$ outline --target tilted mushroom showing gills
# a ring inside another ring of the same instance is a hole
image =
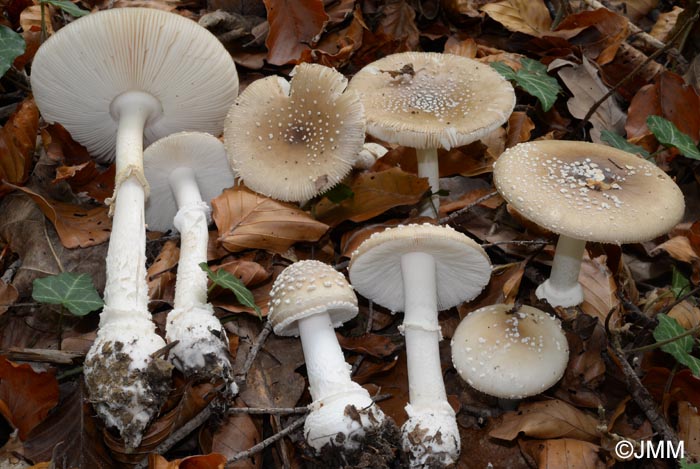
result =
[[[454,411],[448,402],[442,376],[439,352],[441,333],[438,321],[438,311],[450,308],[477,296],[488,283],[491,272],[491,264],[484,250],[471,239],[449,227],[425,224],[398,226],[373,235],[362,243],[352,255],[349,268],[350,282],[360,294],[393,311],[405,311],[405,316],[401,331],[405,334],[408,369],[410,403],[405,407],[409,418],[402,428],[403,447],[408,454],[413,467],[456,463],[460,449],[460,438]]]
[[[374,403],[366,390],[350,379],[350,367],[346,362],[333,329],[358,315],[357,298],[344,276],[332,267],[319,261],[308,260],[297,262],[286,268],[276,279],[270,294],[269,319],[276,334],[288,336],[300,336],[309,380],[309,391],[312,398],[311,411],[306,419],[304,432],[307,443],[318,452],[326,445],[342,446],[348,449],[355,449],[363,445],[363,438],[369,429],[379,427],[384,419],[384,414]],[[353,406],[356,412],[345,410],[349,406]]]
[[[568,361],[568,343],[560,325],[559,320],[538,309],[524,305],[513,311],[514,305],[498,304],[481,308],[468,314],[456,329],[451,342],[453,364],[461,377],[470,385],[481,392],[504,399],[520,399],[541,393],[556,383],[564,374]]]
[[[193,375],[210,380],[223,379],[228,384],[233,394],[238,391],[234,382],[226,333],[219,320],[215,317],[212,305],[207,302],[207,275],[198,265],[207,261],[208,227],[210,216],[209,201],[234,184],[234,176],[221,141],[209,134],[196,132],[180,132],[163,138],[148,147],[144,153],[144,170],[151,187],[151,195],[146,204],[145,214],[149,229],[163,231],[175,228],[181,234],[180,249],[175,293],[174,308],[168,315],[166,325],[166,337],[169,342],[178,342],[169,352],[170,359],[177,368],[187,375]]]
[[[515,104],[515,95],[512,85],[488,65],[467,58],[449,54],[418,52],[405,52],[387,56],[366,66],[351,79],[348,89],[358,93],[365,109],[369,134],[390,143],[396,143],[417,149],[418,176],[428,178],[432,192],[437,193],[439,189],[439,178],[437,149],[441,147],[447,150],[479,140],[503,124],[511,114]],[[439,198],[433,195],[432,204],[430,200],[421,207],[421,216],[436,216],[432,205],[439,209]]]
[[[45,120],[60,123],[101,162],[116,160],[116,183],[112,207],[114,216],[106,264],[105,306],[101,315],[98,335],[85,360],[85,376],[91,401],[108,426],[118,428],[128,447],[138,446],[144,428],[159,409],[169,390],[169,364],[151,355],[166,344],[155,332],[148,306],[146,275],[144,203],[148,190],[143,171],[143,145],[173,132],[186,129],[220,133],[225,114],[237,95],[238,79],[231,56],[214,36],[195,22],[175,14],[144,8],[121,8],[93,13],[68,24],[47,40],[39,49],[33,61],[31,80],[35,100]]]
[[[266,196],[285,201],[305,201],[331,188],[350,172],[357,156],[362,149],[365,136],[364,112],[358,97],[354,92],[344,91],[348,83],[343,75],[333,69],[321,65],[304,63],[293,68],[291,83],[280,77],[272,76],[255,81],[244,90],[231,108],[226,120],[224,135],[226,148],[233,168],[249,188]]]
[[[549,279],[535,290],[538,298],[545,299],[553,306],[571,307],[583,303],[583,291],[578,279],[582,257],[586,241],[619,244],[647,241],[666,233],[681,220],[684,212],[684,198],[680,190],[667,174],[651,163],[630,153],[602,145],[584,142],[548,140],[523,143],[506,150],[494,164],[494,183],[502,196],[519,214],[560,235]]]

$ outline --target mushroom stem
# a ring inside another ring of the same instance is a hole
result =
[[[416,149],[418,172],[418,176],[428,178],[432,195],[430,199],[426,200],[421,203],[419,215],[428,217],[437,218],[440,202],[437,193],[439,190],[439,177],[438,156],[436,147],[427,149]]]
[[[568,237],[560,234],[556,248],[551,271],[550,278],[537,288],[536,294],[539,299],[546,299],[551,306],[571,307],[582,303],[584,298],[582,288],[578,280],[583,255],[586,241]]]

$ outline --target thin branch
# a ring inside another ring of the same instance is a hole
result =
[[[522,240],[502,241],[490,243],[481,244],[481,248],[485,248],[503,245],[517,245],[522,246],[535,245],[539,246],[540,245],[544,245],[551,244],[551,241],[541,239],[537,240]]]
[[[236,382],[240,387],[244,384],[248,373],[256,357],[272,330],[272,324],[267,320],[263,328],[256,338],[251,348],[241,371],[236,374]]]
[[[489,199],[498,195],[498,191],[493,191],[479,198],[472,202],[468,205],[454,212],[449,215],[438,220],[438,224],[446,224],[451,222],[455,219],[464,214],[476,206]]]
[[[264,408],[242,407],[235,407],[227,409],[227,414],[238,414],[261,415],[276,415],[299,414],[305,414],[309,412],[309,408],[307,407],[274,408]]]
[[[687,336],[694,335],[700,332],[700,324],[674,337],[657,342],[644,346],[642,346],[626,350],[623,351],[628,354],[642,352],[650,351],[659,348],[676,341]]]
[[[264,440],[245,451],[235,454],[232,458],[227,461],[227,465],[231,464],[237,461],[248,458],[257,453],[293,432],[304,424],[306,417],[301,417],[274,435]]]

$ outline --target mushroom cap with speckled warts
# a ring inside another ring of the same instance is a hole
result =
[[[185,130],[209,132],[218,136],[223,129],[223,119],[238,93],[238,77],[233,59],[216,37],[196,22],[176,14],[148,8],[120,8],[92,13],[63,27],[40,47],[32,63],[31,83],[34,96],[43,118],[49,123],[58,122],[100,162],[114,161],[118,119],[111,114],[110,105],[116,97],[128,91],[143,91],[155,97],[162,107],[162,114],[148,120],[144,129],[145,145],[174,132]]]
[[[145,218],[150,230],[164,231],[175,228],[173,222],[178,210],[177,203],[169,182],[169,174],[177,168],[184,167],[189,168],[193,171],[203,201],[207,204],[223,190],[234,185],[234,174],[229,164],[223,144],[220,140],[210,134],[198,132],[180,132],[163,138],[149,146],[144,153],[144,171],[150,186],[150,196],[145,205]]]
[[[476,297],[488,283],[491,273],[491,262],[484,250],[474,241],[465,235],[449,227],[429,224],[409,224],[387,229],[381,232],[375,233],[362,243],[352,254],[349,269],[349,277],[354,288],[365,297],[393,311],[404,311],[404,293],[401,257],[405,254],[413,252],[423,252],[429,254],[434,258],[436,266],[437,300],[438,310],[445,310]]]
[[[335,70],[321,65],[304,63],[294,68],[290,83],[278,76],[265,77],[250,84],[232,106],[226,119],[224,139],[231,164],[248,187],[264,195],[283,201],[300,201],[307,200],[331,188],[350,172],[357,155],[362,149],[365,136],[365,120],[363,107],[356,93],[345,91],[347,79]]]
[[[521,214],[539,225],[552,231],[575,239],[618,244],[646,241],[666,233],[681,220],[684,212],[684,198],[679,188],[668,175],[653,164],[632,154],[607,146],[585,142],[546,140],[519,144],[505,151],[495,163],[493,175],[496,187],[505,200]]]
[[[367,65],[352,78],[348,89],[357,91],[365,108],[367,119],[368,133],[387,142],[423,149],[443,147],[447,149],[471,143],[485,136],[504,123],[512,113],[516,100],[512,85],[488,65],[458,55],[423,52],[405,52],[390,55]]]
[[[299,331],[296,321],[317,314],[328,313],[333,327],[338,327],[358,314],[357,298],[352,288],[345,277],[331,266],[316,260],[305,260],[294,263],[283,270],[276,279],[271,290],[270,295],[268,318],[271,323],[275,334],[285,336],[299,336]]]
[[[510,399],[518,399],[541,393],[556,383],[563,375],[568,363],[568,343],[562,331],[559,320],[540,310],[529,306],[521,306],[517,312],[509,314],[514,305],[498,304],[478,309],[467,315],[456,329],[451,342],[453,364],[462,378],[475,389],[493,396]]]

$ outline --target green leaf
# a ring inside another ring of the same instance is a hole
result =
[[[672,355],[678,362],[688,367],[694,375],[700,377],[700,359],[694,357],[689,353],[693,350],[694,340],[692,336],[686,335],[661,346],[661,350]],[[673,339],[686,332],[686,331],[675,319],[661,313],[656,316],[659,322],[658,326],[654,330],[653,335],[657,343]]]
[[[6,26],[0,25],[0,78],[4,75],[11,66],[16,58],[24,53],[26,45],[22,36]]]
[[[671,121],[659,116],[652,115],[647,118],[647,125],[660,143],[666,146],[676,147],[684,156],[693,159],[700,160],[700,152],[690,136],[681,132]]]
[[[205,262],[198,264],[202,270],[206,272],[209,278],[215,284],[234,293],[234,294],[241,305],[253,308],[257,313],[261,320],[262,318],[262,314],[260,309],[255,303],[254,297],[251,291],[235,276],[223,269],[219,269],[216,271],[212,271]]]
[[[326,197],[333,203],[338,204],[345,200],[350,199],[354,197],[354,193],[350,187],[342,183],[338,183],[322,195]]]
[[[680,462],[679,469],[700,469],[700,464],[698,463],[694,463],[688,462],[686,458],[684,456],[684,458],[680,460]]]
[[[548,75],[546,66],[535,60],[527,58],[522,58],[521,61],[522,68],[516,72],[509,66],[503,63],[497,62],[489,64],[507,79],[512,80],[521,88],[531,95],[538,99],[544,111],[548,111],[553,105],[561,91],[561,87],[555,78]]]
[[[677,299],[691,290],[691,285],[689,279],[683,275],[681,271],[674,266],[672,266],[672,272],[671,289]]]
[[[51,5],[61,9],[72,16],[76,18],[84,16],[90,13],[90,11],[82,9],[73,3],[67,0],[41,0],[41,3]]]
[[[60,274],[33,280],[33,285],[32,298],[36,301],[43,303],[53,304],[57,304],[67,309],[75,316],[82,316],[86,315],[92,311],[102,308],[104,304],[93,285],[91,276],[85,273],[79,274],[65,272]]]
[[[647,158],[651,155],[647,152],[643,147],[629,143],[625,138],[609,130],[601,130],[601,140],[611,146],[615,148]]]

